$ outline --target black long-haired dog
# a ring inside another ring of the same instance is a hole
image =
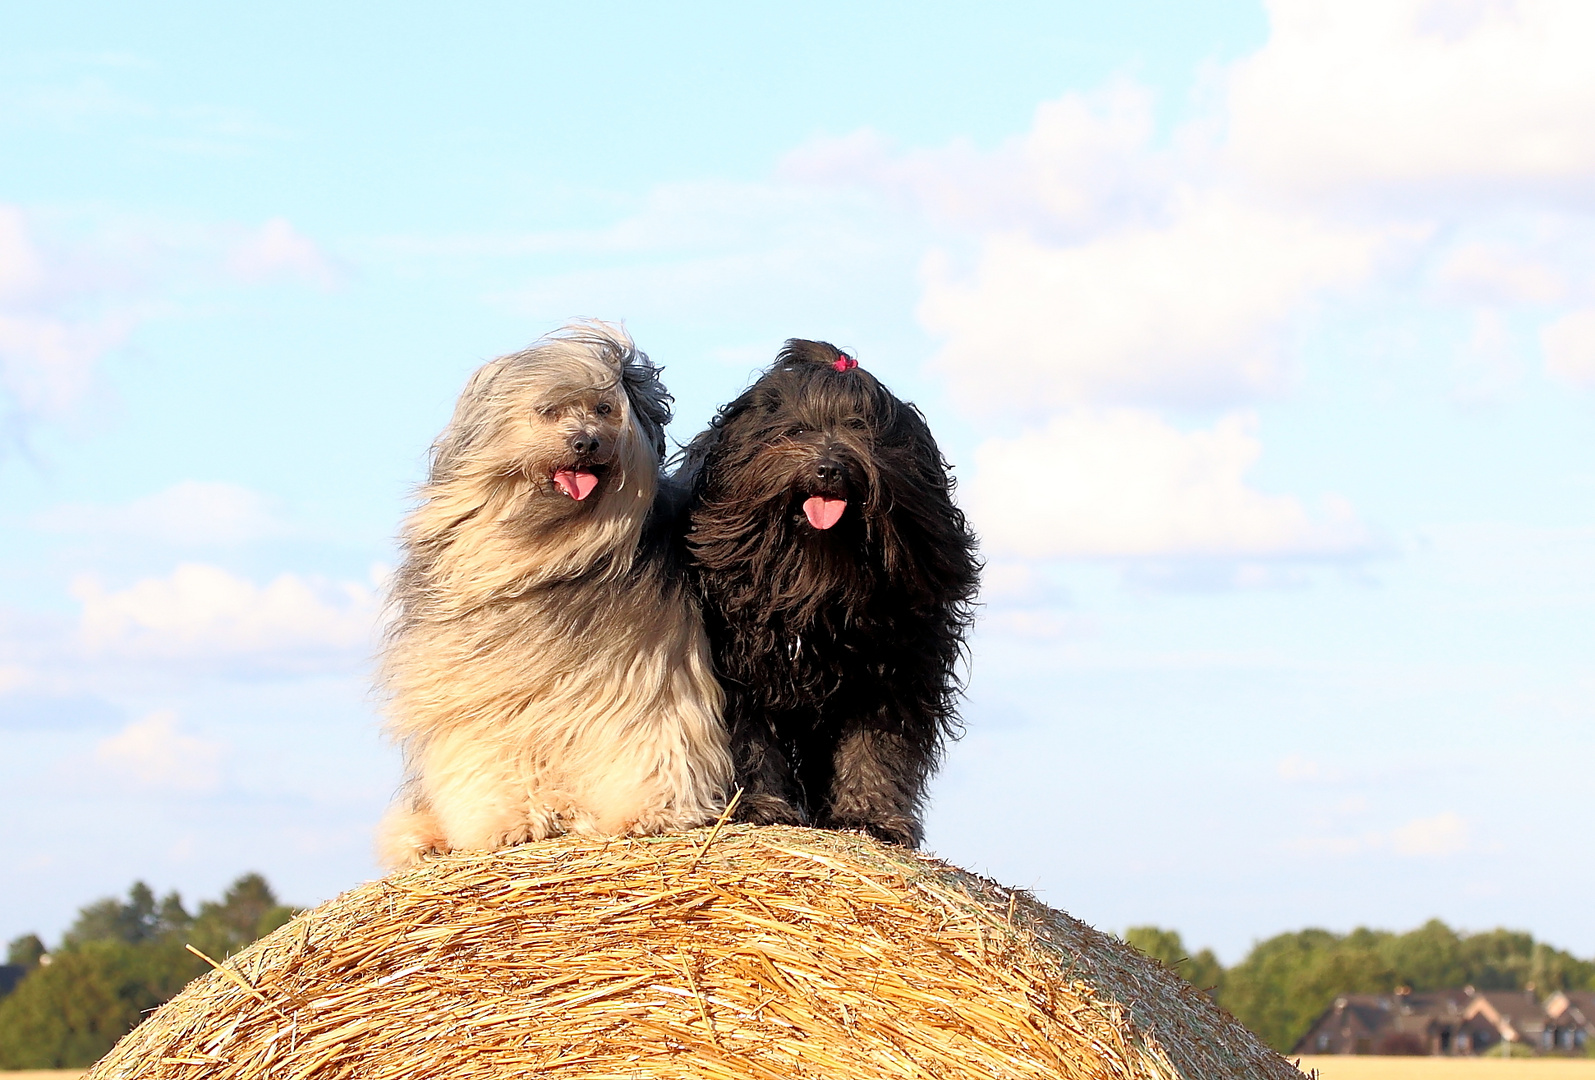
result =
[[[970,627],[980,565],[965,517],[952,501],[949,470],[919,410],[897,398],[846,354],[826,342],[789,340],[772,366],[685,448],[677,476],[690,494],[687,546],[702,599],[714,660],[727,696],[726,709],[742,820],[864,830],[898,844],[918,846],[924,789],[958,723],[955,709],[965,634]]]

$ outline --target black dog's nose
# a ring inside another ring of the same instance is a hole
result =
[[[573,451],[579,454],[586,455],[596,454],[601,449],[602,443],[600,436],[595,432],[583,430],[576,433],[570,438],[570,445]]]
[[[831,460],[823,460],[815,465],[815,476],[821,483],[837,483],[846,479],[846,468],[838,462]]]

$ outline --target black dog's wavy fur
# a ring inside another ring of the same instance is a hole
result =
[[[975,538],[952,498],[953,480],[922,415],[858,366],[836,370],[845,354],[826,342],[788,340],[772,367],[685,448],[676,477],[687,491],[691,572],[700,592],[716,666],[724,687],[742,820],[863,829],[890,841],[917,847],[925,787],[948,740],[959,733],[956,705],[980,569]],[[849,503],[839,522],[824,532],[808,525],[801,503],[812,494],[845,496]],[[845,471],[845,480],[819,477],[820,464]]]

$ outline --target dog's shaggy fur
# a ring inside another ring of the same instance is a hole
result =
[[[689,549],[719,674],[727,694],[726,711],[743,820],[862,829],[899,844],[918,846],[924,790],[947,738],[956,734],[960,666],[980,570],[974,537],[952,498],[949,471],[921,414],[828,343],[791,340],[768,372],[728,406],[685,450],[677,477],[691,490]]]
[[[716,681],[697,604],[681,580],[670,502],[659,475],[671,402],[649,361],[620,329],[596,323],[575,325],[476,371],[432,452],[430,475],[403,530],[404,558],[392,589],[393,617],[382,663],[389,733],[404,746],[407,785],[379,831],[379,854],[394,867],[432,851],[491,850],[563,832],[605,835],[650,833],[696,826],[720,813],[730,769]]]

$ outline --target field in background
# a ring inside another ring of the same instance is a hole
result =
[[[1499,1059],[1424,1057],[1393,1057],[1330,1055],[1302,1057],[1300,1067],[1304,1073],[1317,1068],[1322,1080],[1471,1080],[1595,1080],[1595,1059]]]

